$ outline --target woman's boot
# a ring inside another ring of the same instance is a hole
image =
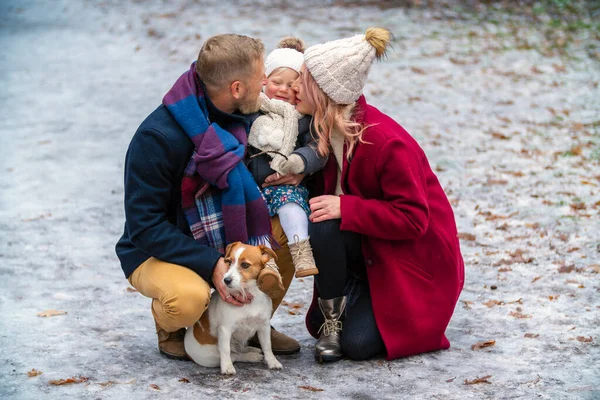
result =
[[[343,357],[340,342],[342,330],[342,323],[341,319],[345,310],[346,304],[346,295],[332,299],[326,300],[318,298],[319,307],[325,319],[319,330],[320,335],[316,346],[315,357],[319,363],[325,362],[338,361]]]

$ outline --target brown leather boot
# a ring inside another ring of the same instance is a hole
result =
[[[318,297],[318,303],[321,311],[325,319],[319,330],[320,335],[315,350],[315,357],[319,363],[337,361],[343,357],[340,342],[342,331],[342,317],[345,310],[346,302],[346,296],[325,300]]]
[[[283,291],[285,290],[282,282],[282,278],[280,274],[277,266],[274,260],[272,259],[267,262],[264,269],[259,273],[257,280],[257,285],[259,289],[265,293],[272,299],[282,294]]]
[[[287,355],[294,354],[300,351],[300,344],[294,339],[284,334],[277,331],[271,326],[271,344],[272,350],[275,355]],[[256,334],[248,341],[248,346],[259,348],[261,348],[260,343]]]
[[[185,327],[174,332],[167,332],[163,329],[155,322],[157,335],[158,335],[158,348],[160,353],[170,359],[189,361],[190,359],[185,351],[184,342],[184,338],[186,331]]]

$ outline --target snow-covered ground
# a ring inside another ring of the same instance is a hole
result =
[[[600,284],[600,104],[598,42],[584,29],[561,57],[539,51],[545,40],[539,31],[522,23],[515,37],[507,22],[497,24],[437,19],[431,12],[369,7],[307,6],[302,2],[279,2],[269,9],[266,2],[125,1],[5,0],[0,6],[0,334],[0,399],[78,398],[119,399],[169,398],[393,399],[536,398],[559,399],[600,398]],[[316,365],[313,359],[314,340],[306,333],[303,320],[310,298],[312,280],[294,281],[285,305],[276,312],[272,325],[302,342],[301,353],[280,358],[285,370],[272,372],[262,365],[238,364],[236,377],[222,378],[218,370],[166,359],[158,355],[149,299],[129,290],[113,249],[123,227],[123,161],[128,142],[140,122],[158,105],[164,93],[195,58],[204,39],[218,33],[233,32],[261,37],[270,51],[281,36],[295,34],[311,44],[359,33],[371,25],[387,26],[395,33],[394,48],[385,62],[374,65],[365,93],[370,102],[396,118],[421,143],[454,205],[466,264],[466,285],[447,332],[452,349],[389,362],[381,359],[364,362],[343,361],[332,365]],[[56,387],[49,381],[83,376],[85,382]],[[66,315],[38,317],[45,310],[65,311]],[[495,345],[473,350],[472,344],[495,340]],[[483,376],[488,383],[466,384]],[[44,372],[29,378],[32,369]]]

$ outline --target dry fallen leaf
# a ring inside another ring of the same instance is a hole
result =
[[[464,308],[467,309],[471,309],[471,306],[469,305],[473,304],[473,302],[464,300],[461,301],[464,303]]]
[[[502,305],[505,303],[502,301],[500,301],[492,299],[482,304],[486,305],[489,308],[491,308],[497,305]]]
[[[478,342],[471,346],[471,349],[474,350],[478,350],[482,348],[494,346],[496,342],[495,340],[487,340],[489,341]]]
[[[427,73],[421,68],[412,66],[411,69],[412,72],[419,74],[425,75]]]
[[[55,385],[76,384],[86,382],[90,379],[87,377],[77,376],[79,377],[70,377],[72,378],[53,380],[49,381],[50,384]]]
[[[531,318],[531,315],[524,314],[519,311],[513,312],[512,310],[509,314],[515,318],[520,319],[527,319]]]
[[[474,241],[476,240],[476,235],[468,233],[462,233],[462,232],[458,234],[458,238],[461,240]]]
[[[576,339],[581,342],[585,343],[589,343],[593,341],[592,337],[591,336],[588,338],[582,336],[578,336]]]
[[[42,374],[43,374],[43,372],[35,369],[31,369],[33,370],[28,371],[27,375],[29,376],[27,377],[33,377],[38,376]]]
[[[539,334],[527,333],[525,333],[524,337],[529,338],[535,338],[539,337]]]
[[[530,282],[533,283],[542,278],[541,276],[537,276]]]
[[[308,390],[314,392],[320,392],[325,390],[317,388],[310,386],[299,386],[297,387],[303,389]]]
[[[155,390],[161,390],[159,386],[155,384],[150,384],[149,387]]]
[[[190,381],[186,378],[182,378],[177,381],[179,382],[186,383],[190,383]]]
[[[491,384],[491,382],[489,382],[489,380],[492,376],[490,375],[489,375],[479,378],[478,377],[472,380],[466,380],[465,378],[464,384],[467,385],[477,384],[482,383],[486,383]]]
[[[67,313],[67,312],[59,310],[47,310],[36,314],[38,315],[36,316],[43,317],[49,317],[61,315],[66,315]]]

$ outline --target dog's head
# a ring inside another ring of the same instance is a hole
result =
[[[247,289],[256,285],[257,279],[260,273],[265,267],[266,263],[271,259],[278,258],[273,250],[263,245],[255,246],[244,244],[240,242],[234,242],[227,246],[224,261],[229,266],[228,270],[224,276],[223,281],[227,287],[232,292],[241,292],[243,295]]]

